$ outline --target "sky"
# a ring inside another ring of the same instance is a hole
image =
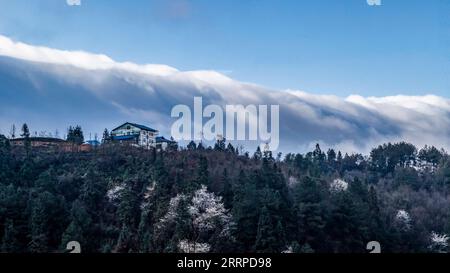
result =
[[[450,0],[381,0],[381,6],[369,6],[365,0],[285,0],[281,1],[265,0],[145,0],[81,0],[80,6],[69,6],[65,0],[0,0],[0,34],[25,43],[69,50],[80,50],[108,55],[118,61],[128,61],[140,64],[151,63],[168,65],[184,71],[195,70],[214,70],[244,82],[252,82],[276,89],[298,89],[317,94],[331,94],[343,97],[353,94],[365,96],[412,95],[432,94],[447,97],[450,91]]]
[[[144,124],[159,130],[165,137],[170,137],[171,109],[178,104],[192,105],[195,96],[202,97],[205,105],[280,105],[279,152],[309,152],[319,142],[324,149],[333,147],[344,152],[359,152],[368,154],[373,147],[386,142],[408,141],[420,147],[431,145],[450,151],[450,0],[382,0],[379,6],[368,5],[366,0],[271,1],[267,0],[185,0],[155,1],[81,0],[79,5],[68,5],[67,0],[12,1],[0,0],[0,134],[9,134],[11,126],[27,123],[33,132],[60,132],[60,138],[64,135],[69,125],[82,125],[86,138],[101,134],[104,128],[112,129],[126,121]],[[244,144],[249,151],[259,145],[259,141]],[[80,0],[68,0],[73,4]]]

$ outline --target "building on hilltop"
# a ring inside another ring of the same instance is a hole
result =
[[[165,150],[169,144],[174,142],[163,137],[158,135],[159,131],[149,127],[134,123],[126,122],[111,131],[111,141],[116,142],[127,144],[134,146],[146,148],[148,149],[153,148],[161,149]]]
[[[68,145],[68,142],[64,140],[58,138],[42,137],[31,137],[29,138],[30,146],[33,147],[56,147],[56,146],[60,147],[64,147]],[[13,138],[15,139],[10,139],[10,143],[14,146],[25,146],[25,143],[26,139],[24,138]]]
[[[176,142],[172,140],[169,140],[165,138],[162,136],[157,136],[156,139],[156,143],[155,145],[156,149],[166,150],[169,146],[177,144],[176,143]]]
[[[142,147],[147,149],[154,148],[158,150],[165,150],[170,146],[175,147],[177,142],[167,139],[162,136],[158,136],[159,131],[146,126],[134,123],[127,122],[112,130],[108,138],[107,142],[126,144],[137,147]],[[28,140],[31,147],[50,148],[59,148],[57,150],[77,152],[87,152],[99,147],[102,143],[97,140],[97,138],[85,141],[84,143],[78,144],[72,141],[49,137],[29,137]],[[15,138],[9,140],[12,146],[25,146],[26,140],[25,138]]]
[[[69,141],[57,138],[47,137],[29,137],[28,141],[29,141],[31,147],[39,149],[54,150],[62,151],[67,152],[87,152],[92,150],[92,144],[86,143],[79,145]],[[21,147],[25,146],[26,138],[15,138],[9,140],[12,146]]]
[[[89,145],[93,147],[97,147],[101,145],[101,142],[96,139],[92,140],[89,140],[85,141],[85,144]]]

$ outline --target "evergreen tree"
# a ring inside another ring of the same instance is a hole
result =
[[[221,180],[223,187],[221,194],[222,195],[225,207],[225,208],[229,209],[232,207],[233,199],[233,194],[232,185],[229,177],[228,174],[227,168],[225,168],[223,172]]]
[[[226,142],[225,138],[221,137],[222,138],[218,138],[214,146],[214,150],[217,151],[225,151],[226,149]]]
[[[111,140],[111,136],[108,130],[108,129],[105,128],[103,133],[102,140],[102,144],[109,143]]]
[[[29,251],[36,253],[44,253],[48,251],[49,244],[48,232],[48,228],[49,215],[47,209],[47,202],[50,197],[50,193],[46,192],[47,193],[39,195],[33,202],[31,217],[31,241],[29,244]]]
[[[325,159],[325,155],[321,150],[320,146],[317,142],[314,152],[313,150],[313,154],[314,160],[318,162],[319,163],[323,163]]]
[[[306,244],[314,250],[318,251],[322,251],[326,248],[323,243],[326,235],[325,231],[326,219],[325,208],[323,199],[319,184],[316,180],[309,177],[304,177],[300,183],[296,185],[295,192],[295,203],[294,207],[296,214],[298,230],[297,232],[299,241],[301,245],[306,245]]]
[[[18,234],[14,227],[13,221],[11,219],[7,219],[5,223],[5,225],[1,247],[1,252],[6,253],[17,253],[20,249],[19,243],[17,239]]]
[[[175,235],[173,238],[173,243],[171,247],[174,252],[178,252],[178,245],[181,240],[186,239],[192,241],[196,239],[195,236],[191,215],[190,215],[188,210],[189,206],[187,199],[183,198],[182,197],[176,211],[177,215],[175,227]]]
[[[429,163],[431,163],[433,167],[436,167],[442,159],[444,155],[443,154],[443,153],[439,151],[436,147],[432,146],[430,147],[426,145],[424,148],[419,151],[418,158],[423,161]]]
[[[365,245],[368,241],[367,232],[367,228],[364,222],[363,216],[356,202],[351,198],[351,194],[346,191],[341,192],[337,192],[332,196],[333,206],[330,213],[330,217],[327,221],[326,232],[331,247],[328,251],[336,253],[346,253],[365,252]]]
[[[133,227],[137,225],[138,221],[138,217],[140,214],[139,201],[139,197],[137,192],[133,191],[133,181],[127,181],[125,188],[121,192],[121,198],[119,206],[117,210],[118,220],[124,225],[129,227]]]
[[[73,128],[72,126],[69,127],[67,137],[67,141],[77,145],[80,145],[84,143],[84,137],[83,132],[81,126],[77,125],[77,126]]]
[[[235,151],[235,149],[231,143],[228,143],[226,150],[226,151],[234,154],[235,152],[236,154],[237,148]]]
[[[259,217],[258,212],[257,193],[255,185],[245,174],[242,169],[239,174],[238,180],[234,187],[233,186],[234,197],[232,213],[236,227],[234,231],[234,235],[238,243],[240,243],[240,250],[246,252],[251,251],[256,239],[256,233],[258,226],[258,221]]]
[[[141,214],[140,221],[138,229],[138,249],[140,253],[147,253],[152,252],[153,248],[152,239],[153,237],[151,223],[151,218],[150,216],[151,214],[149,210],[144,209]]]
[[[284,160],[274,160],[267,151],[256,160],[227,151],[214,151],[211,147],[203,151],[184,150],[164,153],[111,144],[108,152],[65,153],[39,148],[25,156],[23,149],[11,146],[7,138],[0,135],[0,249],[4,252],[63,252],[69,240],[81,242],[83,252],[253,252],[294,252],[298,253],[325,252],[367,252],[366,245],[369,241],[381,242],[383,252],[397,252],[401,253],[442,251],[450,221],[448,213],[450,181],[450,159],[447,153],[429,147],[416,154],[414,148],[404,143],[380,145],[369,159],[359,154],[346,154],[344,159],[339,151],[335,160],[331,149],[325,154],[319,148],[305,154],[287,154]],[[221,198],[208,191],[207,187],[219,194]],[[416,159],[421,164],[414,166]]]
[[[327,152],[327,158],[329,163],[333,163],[336,159],[336,154],[334,150],[335,149],[329,149]]]
[[[106,195],[106,188],[105,181],[99,177],[99,176],[93,169],[89,169],[83,178],[83,184],[81,190],[81,195],[80,193],[81,200],[92,217],[98,217],[101,211],[99,209],[103,204],[104,199]]]
[[[280,235],[282,235],[283,229],[280,222],[274,223],[272,218],[266,206],[264,206],[261,211],[258,222],[257,235],[254,250],[259,253],[277,253],[281,252],[283,246],[283,242],[279,240]]]
[[[125,253],[132,252],[132,245],[133,235],[128,225],[124,224],[123,224],[120,232],[115,250],[117,252],[121,253]]]
[[[24,145],[27,153],[28,155],[31,148],[31,145],[30,134],[28,126],[25,122],[22,127],[22,132],[21,137],[24,138]]]
[[[187,144],[187,149],[190,150],[196,150],[197,146],[195,142],[194,141],[190,141],[188,145]]]
[[[209,179],[208,162],[207,158],[204,156],[200,156],[198,165],[197,172],[196,184],[199,185],[208,185],[209,183]]]
[[[197,147],[197,150],[201,151],[205,150],[205,147],[204,147],[202,142],[200,142]]]
[[[22,132],[21,137],[25,138],[25,139],[30,137],[30,134],[29,129],[27,124],[25,124],[27,123],[23,124],[22,128]]]
[[[71,221],[64,232],[62,236],[61,243],[61,249],[65,249],[68,242],[72,241],[76,241],[80,243],[83,247],[83,251],[90,251],[94,250],[92,246],[94,245],[86,239],[91,227],[92,220],[81,201],[75,200],[72,206],[70,214]]]
[[[368,203],[369,213],[367,217],[369,221],[369,237],[376,241],[383,242],[385,241],[385,230],[383,227],[381,216],[379,203],[376,191],[374,187],[370,185],[368,196]]]
[[[253,159],[256,160],[261,160],[262,158],[262,153],[260,147],[261,146],[258,146],[253,156]]]

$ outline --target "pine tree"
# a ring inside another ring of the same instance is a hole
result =
[[[283,228],[280,221],[274,223],[274,219],[265,205],[261,211],[258,222],[257,235],[254,250],[259,253],[278,253],[282,251],[283,244],[284,244],[283,240],[279,240],[284,236]]]
[[[246,175],[243,170],[241,170],[237,182],[233,187],[234,196],[232,212],[233,218],[236,225],[234,234],[238,243],[240,243],[241,251],[247,252],[252,250],[252,247],[255,243],[258,220],[259,216],[258,213],[257,192],[254,181],[251,181]]]
[[[173,252],[178,252],[178,244],[181,240],[186,239],[193,242],[196,238],[195,237],[191,215],[189,214],[188,207],[189,206],[187,198],[182,198],[177,208],[176,213],[177,214],[175,228],[175,233],[173,237],[173,243],[171,247],[175,251]]]
[[[77,145],[80,145],[84,143],[84,135],[81,126],[77,125],[77,126],[73,128],[72,126],[69,127],[67,137],[67,141]]]
[[[118,238],[116,248],[115,246],[115,251],[121,253],[127,253],[132,251],[132,235],[131,231],[128,226],[129,225],[123,224]]]
[[[338,151],[338,153],[336,159],[335,166],[335,170],[338,174],[342,176],[344,174],[343,167],[343,157],[341,151]]]
[[[138,249],[140,253],[147,253],[152,252],[153,247],[152,242],[152,236],[153,238],[151,223],[151,214],[150,210],[146,209],[142,209],[144,210],[141,213],[140,222],[138,228]]]
[[[231,143],[228,143],[226,150],[226,151],[234,154],[235,152],[236,154],[237,148],[235,151],[235,149]]]
[[[25,124],[27,123],[23,124],[22,128],[22,132],[21,137],[25,138],[29,138],[30,136],[30,134],[29,129],[27,124]]]
[[[193,151],[191,150],[196,150],[197,146],[195,142],[193,141],[192,141],[187,145],[187,149]]]
[[[261,146],[258,146],[253,156],[253,159],[257,161],[262,159],[262,153],[260,147]]]
[[[44,253],[48,251],[48,230],[47,228],[49,217],[48,213],[46,209],[45,201],[42,199],[46,197],[38,197],[34,202],[32,209],[31,218],[31,240],[29,244],[29,251],[35,253]]]
[[[304,177],[294,190],[295,192],[295,203],[294,208],[296,212],[296,216],[298,225],[298,230],[297,232],[299,241],[301,245],[307,244],[315,250],[320,251],[324,249],[325,231],[326,219],[325,208],[322,195],[318,181],[308,177]]]
[[[337,156],[335,151],[333,150],[335,149],[329,149],[327,152],[327,158],[328,168],[331,170],[336,170],[337,164]]]
[[[3,236],[1,247],[1,252],[6,253],[16,253],[20,250],[19,243],[17,239],[18,234],[11,219],[7,219],[5,222],[5,226]]]
[[[233,194],[231,182],[229,177],[228,174],[227,168],[225,168],[223,172],[221,180],[223,187],[221,195],[222,195],[225,207],[229,210],[232,206],[233,198]]]
[[[89,169],[83,178],[83,182],[80,195],[81,200],[84,204],[86,208],[90,213],[93,218],[98,217],[100,212],[98,208],[102,206],[104,199],[106,195],[106,187],[105,182],[93,169]]]
[[[336,154],[334,150],[335,149],[329,149],[327,152],[327,158],[329,163],[331,163],[335,161],[336,159]]]
[[[28,245],[28,251],[35,253],[45,253],[51,250],[56,250],[60,242],[60,237],[67,223],[67,216],[64,204],[64,198],[57,196],[47,191],[39,193],[36,193],[36,195],[31,201],[30,199],[29,208],[31,213],[30,218],[30,234],[31,240]]]
[[[102,140],[102,144],[109,143],[111,139],[110,133],[109,132],[107,128],[105,128],[103,133]]]
[[[158,157],[155,162],[152,174],[152,180],[156,182],[155,189],[156,193],[155,195],[158,201],[156,202],[163,202],[168,201],[169,198],[170,200],[170,194],[172,190],[173,185],[169,179],[169,178],[163,158],[159,157]]]
[[[88,251],[93,250],[92,247],[93,243],[86,240],[86,235],[90,235],[89,234],[91,227],[92,220],[86,209],[81,201],[75,200],[72,205],[70,216],[71,220],[69,225],[67,227],[62,236],[61,243],[61,249],[65,249],[68,242],[73,241],[77,241],[83,246],[83,250],[87,250]]]
[[[353,199],[351,193],[344,191],[335,193],[332,198],[333,202],[333,207],[330,213],[330,217],[327,222],[327,228],[326,226],[327,235],[329,239],[331,248],[329,251],[337,253],[346,253],[365,252],[365,245],[368,241],[367,225],[365,224],[364,215],[355,199]]]
[[[66,249],[67,242],[76,241],[83,245],[84,239],[83,235],[83,231],[76,221],[72,221],[69,225],[65,231],[62,236],[61,243],[61,249]]]
[[[25,138],[24,139],[24,144],[27,154],[28,155],[30,151],[31,147],[31,145],[30,134],[28,126],[25,122],[22,127],[22,132],[21,137]]]
[[[208,162],[207,158],[205,156],[201,156],[199,159],[199,162],[197,172],[197,176],[196,181],[198,185],[208,185],[209,183],[209,179]]]
[[[314,159],[317,163],[322,164],[325,160],[325,155],[321,150],[320,146],[317,142],[314,152],[313,150],[313,155]]]
[[[124,225],[131,227],[137,225],[138,216],[140,213],[138,194],[132,189],[133,185],[132,186],[133,181],[126,181],[126,187],[122,190],[121,195],[121,199],[117,210],[118,220]]]
[[[214,146],[214,150],[217,151],[225,151],[226,149],[226,142],[225,138],[219,138],[216,142]]]
[[[381,242],[384,242],[386,237],[385,233],[385,229],[383,227],[383,223],[381,217],[381,213],[377,193],[374,187],[370,186],[367,199],[369,212],[367,216],[368,218],[369,234],[368,236],[373,240]]]

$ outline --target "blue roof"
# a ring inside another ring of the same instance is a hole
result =
[[[157,138],[156,136],[156,142],[159,143],[164,142],[171,143],[175,141],[169,140],[167,139],[162,136],[158,136]]]
[[[101,144],[98,140],[89,140],[87,141],[86,142],[86,143],[93,146],[97,146]]]
[[[129,124],[142,130],[154,132],[158,132],[158,131],[152,128],[142,125],[134,123],[126,122],[125,123],[119,126],[112,130],[113,131],[127,124]]]

